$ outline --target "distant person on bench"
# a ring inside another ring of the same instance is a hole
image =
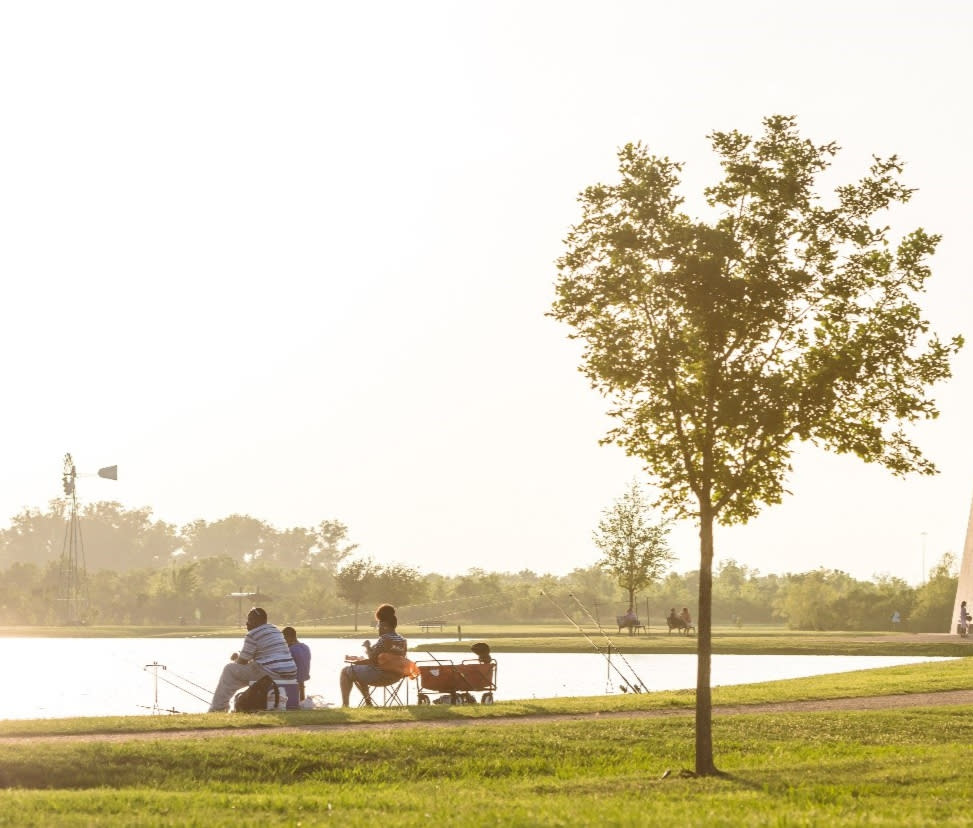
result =
[[[629,606],[627,612],[622,617],[622,626],[627,627],[631,636],[635,627],[638,623],[638,618],[632,606]]]
[[[683,627],[688,630],[692,626],[692,622],[690,613],[687,607],[683,607],[679,617],[680,617]]]
[[[681,618],[677,615],[674,606],[670,611],[667,617],[667,623],[670,630],[675,629],[680,629],[683,627]]]

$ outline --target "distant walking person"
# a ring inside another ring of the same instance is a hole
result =
[[[294,627],[287,626],[282,631],[283,636],[288,645],[292,657],[297,668],[297,683],[300,701],[305,701],[305,682],[309,680],[310,672],[311,653],[308,645],[298,640]]]
[[[208,712],[224,712],[228,710],[231,697],[238,690],[266,675],[273,679],[296,679],[297,668],[283,635],[277,627],[267,623],[267,612],[262,607],[254,607],[248,613],[246,626],[248,631],[239,653],[231,656],[231,661],[225,665]]]
[[[961,601],[958,625],[958,631],[961,636],[965,637],[968,635],[969,627],[969,623],[973,618],[967,610],[967,601]]]

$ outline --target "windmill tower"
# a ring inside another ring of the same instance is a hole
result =
[[[971,509],[959,572],[957,591],[950,623],[949,633],[955,632],[957,622],[959,618],[959,608],[962,601],[967,601],[968,607],[973,606],[973,505]]]
[[[69,504],[69,511],[60,561],[58,593],[58,616],[61,623],[68,625],[85,625],[88,620],[89,598],[82,531],[78,507],[76,484],[78,474],[71,454],[67,453],[64,458],[62,477],[62,487]],[[117,481],[117,465],[99,469],[97,476]]]

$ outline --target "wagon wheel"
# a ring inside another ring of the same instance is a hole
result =
[[[424,693],[420,693],[418,696],[418,701],[419,705],[430,705],[430,700],[428,695]]]
[[[481,697],[481,704],[493,704],[494,699],[492,692],[485,692]]]

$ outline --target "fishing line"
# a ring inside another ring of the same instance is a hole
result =
[[[187,678],[175,673],[170,671],[170,673],[173,677],[186,683],[194,687],[199,690],[212,696],[214,691],[211,691]]]
[[[427,602],[416,604],[402,604],[397,607],[397,614],[401,616],[404,612],[410,615],[424,607],[438,607],[465,601],[469,601],[485,597],[497,597],[496,591],[469,596],[462,596],[435,602]],[[328,616],[303,619],[289,622],[290,626],[298,627],[305,626],[321,626],[347,619],[353,619],[359,614],[353,612]],[[441,614],[443,618],[458,615],[464,612],[472,612],[513,600],[509,598],[503,598],[499,602],[461,609],[451,613]],[[358,630],[342,635],[327,637],[339,639],[357,637],[362,631]],[[187,637],[202,637],[225,634],[222,630]],[[399,625],[420,624],[422,621],[406,621],[402,619]]]
[[[564,616],[585,638],[600,655],[606,657],[609,668],[614,670],[621,681],[620,687],[630,689],[636,693],[641,692],[641,688],[637,685],[632,685],[630,679],[625,676],[611,660],[610,652],[606,654],[590,637],[587,633],[556,601],[542,589],[539,593],[548,598],[551,602]]]
[[[204,703],[209,704],[212,698],[212,694],[211,693],[208,699],[200,696],[188,689],[160,675],[159,680],[171,686],[176,689],[181,691]]]
[[[158,669],[155,670],[154,676],[156,681],[160,681],[205,703],[209,704],[212,697],[213,693],[200,685],[187,678],[174,673],[165,668],[164,665],[153,664],[143,667],[143,671],[148,672],[150,667],[157,668],[162,667],[176,679],[204,692],[209,694],[210,698],[203,698],[185,687],[177,683],[158,673]]]
[[[614,648],[618,654],[638,683],[632,689],[636,692],[640,692],[647,687],[645,683],[625,657],[621,651],[608,635],[600,623],[580,601],[572,592],[568,594],[587,616],[592,620],[608,643],[610,648]]]
[[[481,610],[509,604],[513,599],[508,596],[497,597],[497,593],[484,593],[480,595],[459,597],[438,602],[410,605],[400,605],[397,609],[397,614],[407,616],[410,620],[399,620],[399,630],[406,626],[417,626],[422,624],[422,620],[412,620],[412,615],[416,613],[416,608],[429,607],[438,607],[488,596],[497,599],[474,607],[465,606],[451,612],[437,613],[435,617],[443,619],[444,626],[447,619],[466,614],[477,612]],[[293,626],[311,626],[322,620],[331,620],[339,618],[348,618],[351,614],[339,616],[333,616],[329,619],[312,619],[294,623]],[[327,637],[339,640],[356,638],[362,633],[361,629],[341,635]],[[429,614],[423,612],[422,617]]]
[[[422,607],[438,607],[487,597],[496,598],[497,592],[488,592],[469,596],[462,596],[435,602],[402,605],[398,608],[399,614],[404,610],[413,612]],[[322,626],[356,617],[356,613],[348,612],[327,616],[303,619],[289,622],[289,626]],[[217,629],[204,632],[188,633],[183,637],[193,639],[220,637],[228,637],[228,633],[245,633],[238,625],[220,625]],[[473,612],[511,602],[513,598],[505,597],[497,601],[470,608],[460,609],[450,613],[441,614],[443,618],[459,615],[465,612]],[[172,632],[161,632],[144,637],[149,638],[172,638]],[[345,635],[327,637],[342,638],[355,638],[361,631],[353,631]],[[409,621],[413,624],[422,623]]]
[[[481,610],[509,604],[513,598],[503,597],[493,601],[473,607],[465,607],[449,613],[441,613],[436,617],[445,619],[464,614],[477,612]],[[409,622],[413,624],[421,624],[421,622]]]
[[[431,601],[415,604],[411,604],[403,605],[402,609],[417,610],[423,607],[438,607],[463,601],[471,601],[483,598],[495,598],[499,595],[496,590],[472,595],[464,595],[451,598],[446,598],[436,601]]]

